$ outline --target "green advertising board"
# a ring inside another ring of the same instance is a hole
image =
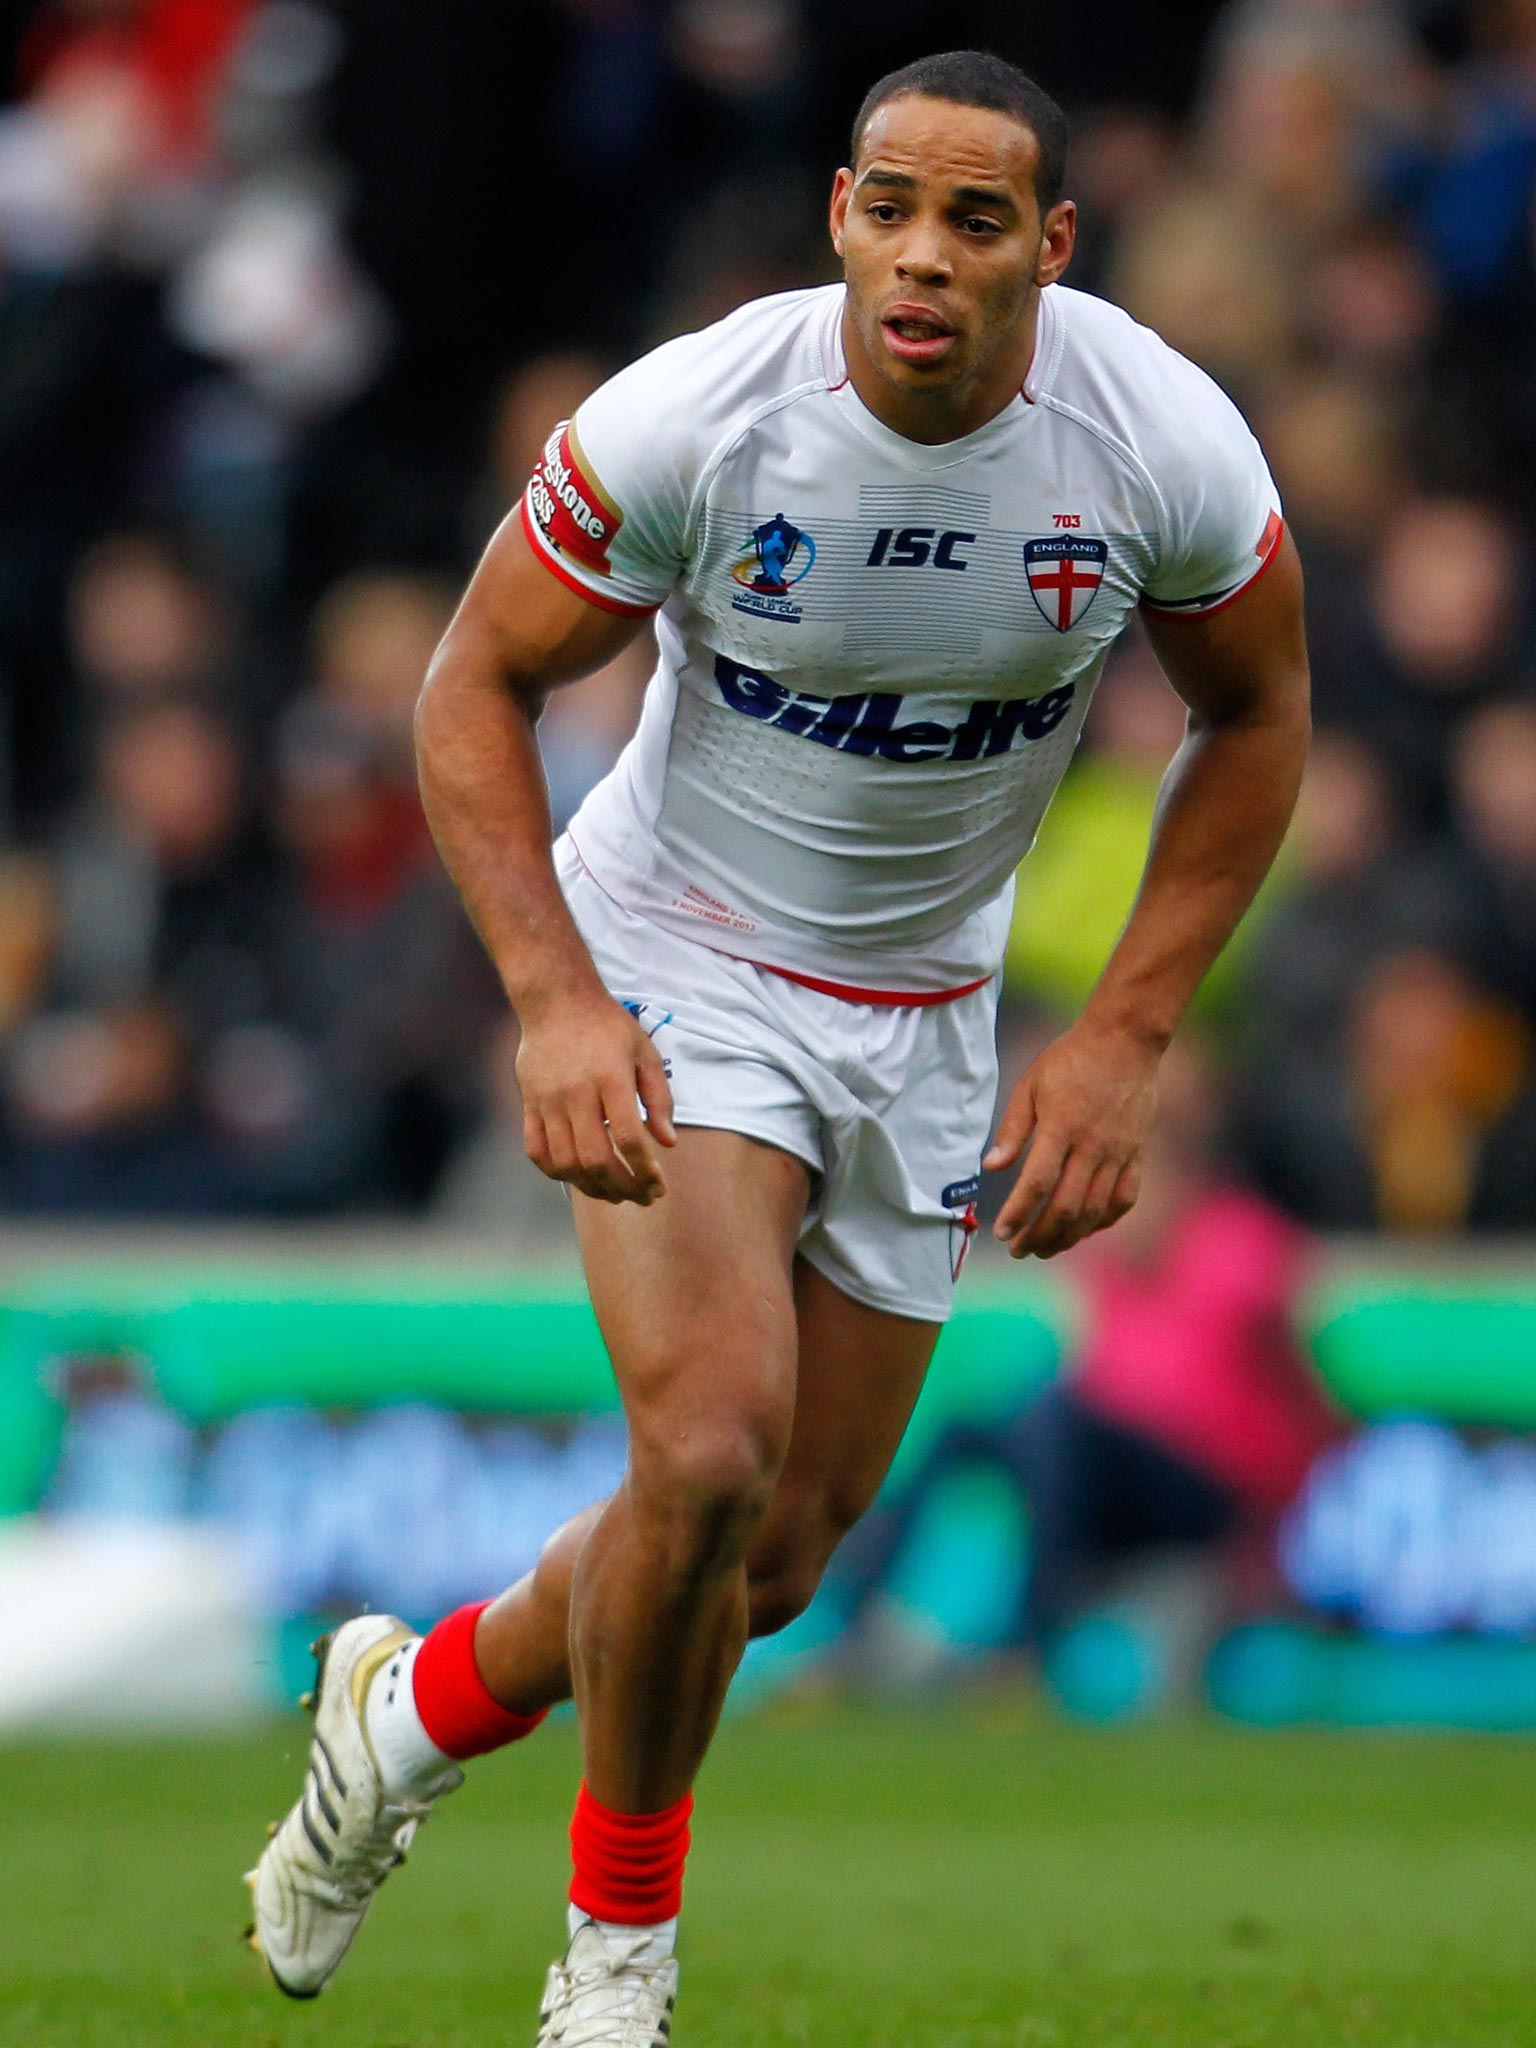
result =
[[[565,1419],[613,1414],[616,1396],[601,1339],[574,1268],[524,1268],[414,1240],[374,1249],[252,1252],[248,1247],[70,1250],[0,1260],[0,1514],[24,1513],[45,1495],[69,1414],[70,1371],[82,1361],[126,1358],[163,1408],[205,1439],[262,1410],[341,1417],[421,1406],[473,1418]],[[1341,1407],[1367,1422],[1412,1415],[1475,1430],[1536,1431],[1536,1279],[1526,1261],[1428,1271],[1331,1257],[1298,1310],[1298,1332]],[[1240,1718],[1395,1718],[1423,1717],[1522,1726],[1536,1717],[1536,1643],[1391,1643],[1321,1626],[1240,1637],[1212,1668],[1212,1696]],[[1068,1273],[992,1260],[968,1279],[892,1477],[898,1487],[946,1422],[1000,1420],[1015,1412],[1070,1356],[1076,1307]],[[982,1480],[932,1535],[929,1579],[984,1581],[1018,1569],[1018,1513]],[[1077,1658],[1092,1680],[1076,1704],[1093,1712],[1094,1660]]]

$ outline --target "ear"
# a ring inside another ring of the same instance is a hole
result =
[[[1055,282],[1066,270],[1074,253],[1077,216],[1075,201],[1061,201],[1050,209],[1042,225],[1042,240],[1035,272],[1035,283],[1040,286]]]
[[[842,167],[836,173],[831,197],[829,221],[832,244],[839,257],[844,255],[844,228],[855,176],[850,168]]]

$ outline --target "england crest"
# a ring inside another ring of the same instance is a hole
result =
[[[1102,584],[1107,558],[1107,545],[1102,539],[1070,535],[1025,540],[1022,549],[1030,590],[1043,617],[1056,631],[1064,633],[1079,625]]]

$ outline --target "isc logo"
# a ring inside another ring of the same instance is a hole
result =
[[[866,566],[919,567],[930,564],[939,569],[965,571],[969,564],[956,553],[959,547],[976,542],[977,534],[970,532],[911,527],[900,529],[885,527],[877,531]]]

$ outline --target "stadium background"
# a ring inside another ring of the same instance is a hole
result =
[[[1536,602],[1536,11],[1527,0],[1281,0],[1093,11],[979,0],[963,16],[920,0],[835,9],[783,1],[52,0],[0,6],[0,1397],[0,1730],[237,1729],[296,1687],[315,1618],[364,1600],[424,1617],[510,1577],[559,1514],[604,1490],[621,1456],[601,1354],[572,1271],[563,1199],[520,1160],[511,1025],[425,838],[410,776],[410,705],[453,596],[552,423],[628,355],[757,295],[831,275],[821,213],[852,108],[882,69],[963,38],[1034,69],[1073,114],[1082,235],[1071,281],[1122,302],[1222,379],[1266,443],[1307,568],[1319,746],[1278,873],[1200,1002],[1197,1028],[1220,1073],[1226,1167],[1313,1234],[1296,1327],[1357,1433],[1276,1570],[1197,1672],[1177,1668],[1183,1609],[1166,1588],[1117,1594],[1048,1674],[1052,1709],[1111,1723],[1205,1697],[1229,1720],[1536,1726]],[[909,1727],[914,1772],[977,1841],[991,1824],[954,1775],[962,1751],[996,1767],[1020,1728],[1057,1773],[1059,1819],[1122,1863],[1123,1924],[1186,1967],[1154,1907],[1166,1822],[1233,1897],[1263,1892],[1219,1827],[1259,1828],[1269,1762],[1222,1736],[1054,1733],[1009,1691],[1004,1720]],[[1117,654],[1082,751],[1037,849],[1010,947],[1003,1030],[1011,1072],[1083,995],[1128,903],[1178,712],[1138,646]],[[1014,1502],[964,1474],[924,1518],[867,1682],[921,1697],[996,1641],[1028,1541]],[[1458,1746],[1398,1756],[1358,1735],[1306,1758],[1316,1800],[1375,1817],[1340,1855],[1412,1928],[1414,1861],[1451,1807],[1497,1837],[1518,1772]],[[981,1248],[897,1479],[950,1418],[1001,1413],[1069,1360],[1081,1313],[1072,1264],[1016,1271]],[[563,820],[623,744],[646,674],[642,652],[556,702],[541,731],[556,815]],[[107,2040],[125,1971],[155,2000],[155,1931],[105,1919],[95,1946],[59,1941],[59,1971],[97,1972],[100,2008],[17,2039]],[[740,1698],[814,1701],[839,1624],[835,1596],[748,1664]],[[834,1712],[824,1744],[792,1726],[787,1755],[875,1798],[908,1751]],[[724,1801],[754,1856],[753,1798],[794,1814],[788,1763],[746,1738]],[[1236,1970],[1266,2015],[1268,1922],[1239,1911],[1187,1972]],[[12,1870],[56,1877],[50,1766],[5,1752],[36,1824]],[[1529,1886],[1528,1860],[1458,1864],[1485,1938],[1515,1946],[1495,1901]],[[1381,1987],[1330,2014],[1329,2041],[1418,2041]],[[131,1809],[113,1748],[71,1751],[106,1842]],[[1484,1980],[1423,2043],[1504,2042]],[[146,1779],[172,1833],[181,1793],[170,1751]],[[1178,2009],[1169,2040],[1247,2040]],[[190,2008],[133,2039],[208,2039]],[[1317,1914],[1375,1954],[1324,1883]],[[1145,1837],[1147,1887],[1116,1826],[1129,1812]],[[232,1768],[253,1787],[273,1754],[252,1741]]]
[[[5,50],[16,97],[0,119],[0,677],[5,691],[0,946],[0,1207],[8,1219],[2,1504],[68,1521],[235,1522],[265,1611],[289,1619],[370,1595],[426,1615],[521,1565],[552,1507],[599,1489],[567,1418],[608,1406],[600,1357],[569,1268],[565,1200],[520,1158],[511,1024],[428,843],[411,783],[409,712],[427,655],[483,538],[516,496],[542,436],[611,365],[752,295],[829,275],[822,191],[864,82],[943,32],[921,5],[832,17],[787,6],[527,6],[505,21],[480,9],[235,0],[75,0],[11,11]],[[981,9],[970,28],[1041,71],[1072,109],[1083,238],[1073,281],[1123,301],[1224,380],[1266,441],[1308,568],[1319,743],[1296,830],[1276,878],[1200,1001],[1199,1033],[1224,1073],[1220,1143],[1234,1172],[1337,1246],[1314,1257],[1295,1314],[1335,1391],[1356,1414],[1520,1428],[1536,1414],[1523,1260],[1486,1249],[1536,1224],[1536,683],[1529,518],[1536,451],[1536,27],[1528,10],[1250,2],[1084,41],[1049,10]],[[1503,1662],[1431,1682],[1420,1642],[1386,1710],[1524,1719],[1536,1684],[1519,1639],[1536,1624],[1536,1478],[1399,1429],[1347,1488],[1354,1552],[1329,1565],[1333,1618],[1412,1617],[1411,1637],[1483,1627]],[[1179,710],[1140,646],[1116,656],[1079,759],[1033,857],[1010,949],[1003,1036],[1012,1069],[1083,996],[1128,904]],[[949,1413],[1000,1410],[1071,1351],[1073,1262],[1056,1274],[975,1274],[908,1457]],[[557,818],[567,817],[624,740],[646,672],[645,646],[552,707],[542,733]],[[908,1594],[960,1642],[995,1630],[1018,1536],[996,1523],[992,1562],[941,1512]],[[416,1474],[411,1573],[347,1531],[390,1455]],[[473,1437],[441,1405],[566,1418],[556,1439]],[[285,1467],[274,1446],[345,1404],[367,1423]],[[487,1499],[463,1540],[448,1525],[468,1472]],[[1139,1696],[1113,1658],[1081,1704]],[[1289,1668],[1271,1713],[1316,1696]],[[1382,1589],[1384,1542],[1404,1581]]]

